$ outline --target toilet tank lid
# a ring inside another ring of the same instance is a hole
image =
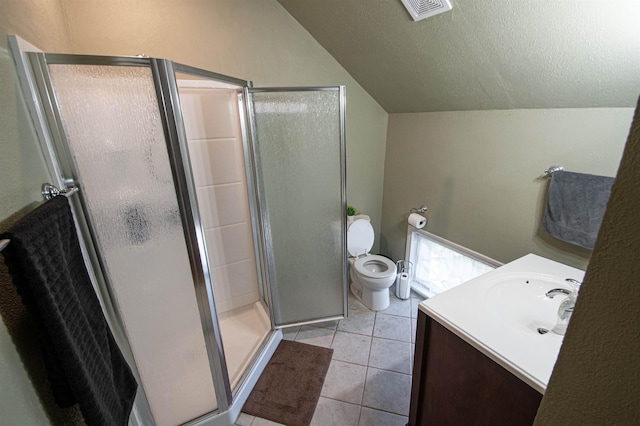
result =
[[[347,250],[350,256],[358,256],[369,252],[373,246],[374,240],[374,231],[369,221],[362,219],[357,219],[349,227],[347,231]]]

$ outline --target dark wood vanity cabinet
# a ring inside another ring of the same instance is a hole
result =
[[[534,420],[542,395],[538,392],[420,310],[418,318],[409,422],[409,426],[428,425],[447,425],[464,426],[469,425],[508,426],[531,425]]]

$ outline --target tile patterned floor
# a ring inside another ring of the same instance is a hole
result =
[[[349,318],[339,321],[284,329],[284,339],[333,348],[334,352],[317,407],[312,422],[312,426],[340,425],[345,426],[405,426],[408,418],[417,311],[421,299],[414,293],[408,301],[395,298],[392,287],[390,308],[379,312],[370,311],[350,294],[349,299]],[[243,413],[236,424],[242,426],[276,426],[280,424]]]

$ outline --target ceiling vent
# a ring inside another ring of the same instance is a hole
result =
[[[450,0],[401,0],[407,10],[415,21],[417,21],[448,11],[452,9],[452,5]]]

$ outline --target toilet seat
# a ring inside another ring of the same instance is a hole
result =
[[[347,231],[347,250],[350,256],[355,257],[369,253],[369,252],[373,246],[374,240],[374,231],[369,221],[362,219],[358,219],[352,222]]]
[[[388,258],[380,255],[367,255],[356,260],[353,265],[358,273],[366,277],[374,279],[384,279],[396,274],[396,268],[394,262]],[[372,271],[366,268],[366,262],[377,262],[385,266],[385,270],[377,272],[378,271]]]

